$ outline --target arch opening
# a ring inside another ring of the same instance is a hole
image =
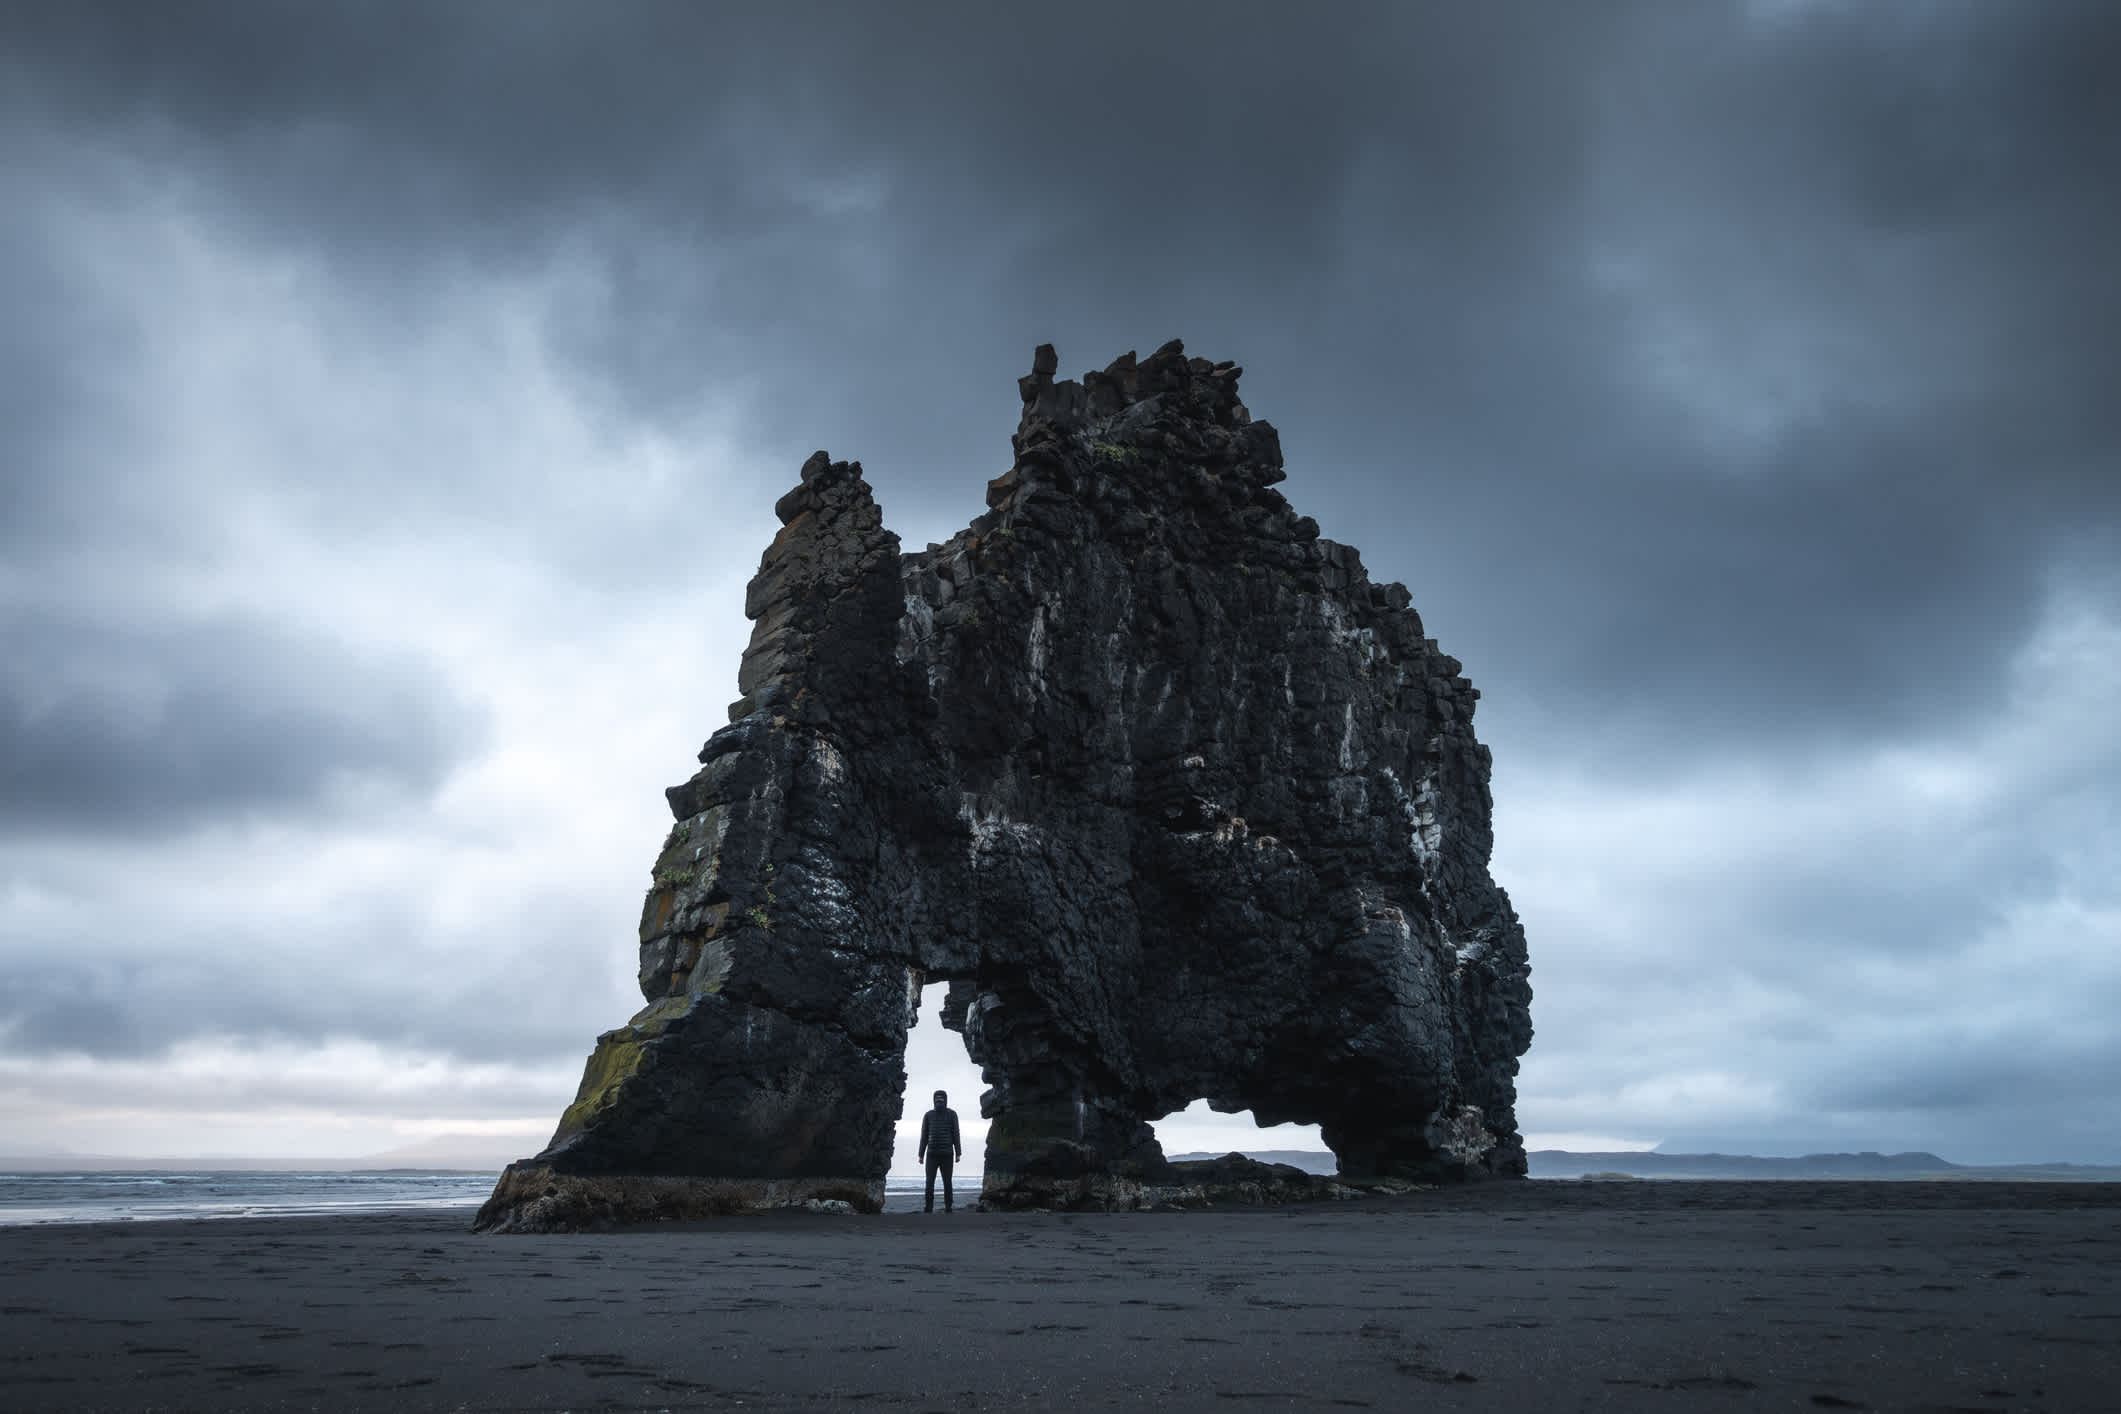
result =
[[[1206,1099],[1197,1099],[1185,1108],[1154,1120],[1151,1126],[1166,1158],[1174,1161],[1221,1157],[1233,1152],[1264,1162],[1287,1163],[1314,1173],[1333,1174],[1338,1164],[1323,1138],[1320,1125],[1289,1123],[1261,1126],[1250,1110],[1222,1113],[1212,1110]]]
[[[963,1036],[941,1026],[941,1009],[949,987],[946,980],[928,980],[921,986],[904,1056],[905,1083],[886,1188],[886,1212],[916,1209],[922,1205],[925,1173],[923,1164],[916,1157],[923,1114],[932,1107],[932,1092],[943,1089],[959,1119],[964,1155],[953,1173],[960,1204],[978,1202],[989,1121],[980,1114],[980,1096],[985,1087],[978,1067],[971,1061]]]

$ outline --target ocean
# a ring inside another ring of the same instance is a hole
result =
[[[491,1193],[497,1174],[455,1171],[184,1171],[0,1172],[0,1225],[329,1215],[460,1208],[473,1210]],[[918,1211],[922,1206],[924,1182],[918,1177],[887,1178],[886,1212]],[[976,1204],[980,1179],[978,1172],[959,1172],[956,1188],[961,1205]]]

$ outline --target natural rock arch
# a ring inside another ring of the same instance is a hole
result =
[[[1011,469],[988,486],[989,510],[947,543],[902,555],[856,465],[815,454],[777,508],[783,524],[746,596],[754,626],[729,724],[706,743],[697,775],[667,792],[674,817],[640,922],[643,1012],[598,1040],[577,1099],[542,1154],[510,1167],[478,1220],[486,1228],[573,1226],[821,1198],[877,1207],[902,1104],[904,1043],[923,980],[950,980],[942,1024],[962,1032],[990,1087],[984,1202],[1005,1205],[1134,1206],[1183,1187],[1145,1123],[1198,1099],[1269,1122],[1319,1123],[1345,1174],[1425,1179],[1523,1174],[1513,1076],[1531,1037],[1525,938],[1490,875],[1489,757],[1469,728],[1477,693],[1424,631],[1403,586],[1371,584],[1355,549],[1326,540],[1272,488],[1284,476],[1278,436],[1238,401],[1238,368],[1187,356],[1175,340],[1148,358],[1059,382],[1052,348],[1037,350]]]

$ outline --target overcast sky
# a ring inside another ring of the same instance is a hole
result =
[[[1053,341],[1068,375],[1171,339],[1244,365],[1247,404],[1282,430],[1291,501],[1397,581],[1485,695],[1476,728],[1495,753],[1496,871],[1526,921],[1537,997],[1519,1110],[1531,1145],[1930,1149],[1958,1161],[2121,1161],[2121,261],[2121,7],[2108,3],[1093,4],[54,4],[0,4],[0,1147],[356,1155],[447,1132],[542,1145],[597,1034],[636,1009],[634,920],[675,784],[734,699],[743,588],[807,453],[859,458],[909,548],[961,527],[1004,467],[1033,345]],[[915,1036],[912,1121],[935,1077],[974,1109],[929,1013]],[[1171,1121],[1167,1148],[1232,1145]]]

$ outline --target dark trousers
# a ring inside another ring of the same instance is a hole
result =
[[[953,1155],[947,1151],[938,1153],[931,1151],[926,1160],[926,1194],[925,1211],[932,1211],[934,1206],[936,1179],[939,1171],[943,1181],[945,1212],[950,1211],[954,1205],[952,1181]]]

